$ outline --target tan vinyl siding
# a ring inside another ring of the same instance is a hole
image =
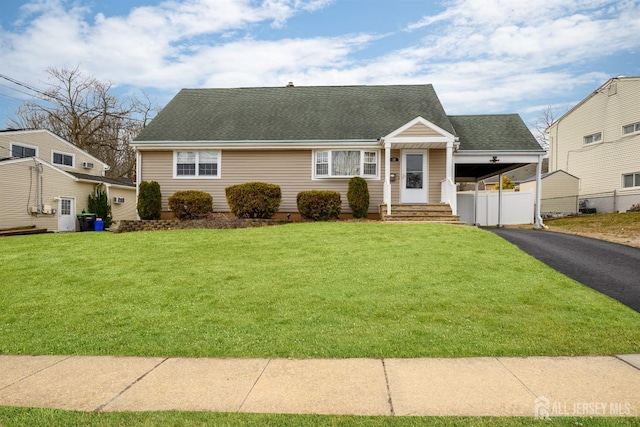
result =
[[[56,165],[61,169],[70,172],[76,172],[94,175],[102,176],[103,170],[103,165],[96,159],[88,155],[81,150],[69,143],[45,131],[26,131],[22,132],[0,132],[0,158],[5,158],[10,157],[10,144],[15,143],[37,148],[37,157],[53,165],[52,156],[53,151],[74,156],[74,167],[69,167],[61,165]],[[94,163],[93,169],[86,169],[81,166],[83,162]]]
[[[541,212],[546,213],[573,213],[577,212],[577,199],[579,188],[579,180],[576,178],[561,171],[545,176],[541,181],[542,185],[541,190]],[[520,191],[532,191],[534,195],[536,191],[536,181],[531,181],[520,184]]]
[[[640,172],[640,134],[622,135],[622,126],[640,121],[640,78],[623,78],[613,82],[617,86],[615,91],[609,91],[607,86],[594,94],[550,128],[550,171],[563,170],[580,179],[580,194],[585,196],[622,189],[622,173]],[[602,143],[584,144],[583,137],[602,131]]]
[[[125,220],[133,220],[137,219],[136,196],[136,192],[135,188],[128,189],[119,187],[110,186],[108,192],[110,200],[112,212],[112,217],[114,221]],[[117,204],[113,202],[114,197],[121,197],[125,198],[125,202],[121,204]]]
[[[446,150],[442,149],[431,149],[429,152],[429,163],[428,167],[429,177],[429,187],[428,191],[429,199],[429,203],[441,203],[441,181],[446,178]]]
[[[347,201],[348,179],[312,179],[313,158],[311,150],[222,150],[220,166],[221,179],[173,179],[173,151],[142,151],[141,180],[148,181],[157,181],[160,185],[163,198],[163,210],[168,210],[167,200],[169,196],[180,190],[201,190],[213,195],[214,211],[225,212],[229,210],[226,200],[224,189],[229,186],[246,182],[259,181],[280,185],[282,192],[282,199],[279,212],[297,212],[296,199],[298,192],[305,190],[334,190],[341,193],[343,212],[350,212]],[[380,151],[380,179],[368,179],[370,198],[370,212],[375,213],[382,202],[384,167],[383,151]]]
[[[33,169],[34,161],[26,161],[0,165],[0,180],[3,184],[0,188],[0,228],[6,228],[33,225],[53,231],[58,231],[58,214],[48,215],[43,214],[31,215],[28,211],[28,207],[36,205],[36,176]],[[58,207],[57,197],[71,197],[76,199],[76,213],[80,212],[87,207],[88,196],[92,191],[95,185],[76,182],[71,178],[47,166],[42,167],[42,205],[49,205],[57,211]]]
[[[417,123],[398,135],[398,137],[423,137],[438,136],[442,136],[442,135],[422,123]]]

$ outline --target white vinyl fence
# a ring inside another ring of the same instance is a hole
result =
[[[477,200],[475,200],[476,193],[474,191],[457,193],[457,206],[460,220],[470,225],[489,226],[493,226],[498,225],[499,213],[499,191],[486,191],[478,192],[477,196]],[[500,217],[500,225],[532,224],[534,221],[534,198],[535,196],[533,191],[502,191],[502,211]]]

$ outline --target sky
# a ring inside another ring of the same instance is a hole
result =
[[[296,86],[329,85],[433,84],[447,114],[486,114],[519,113],[531,128],[543,109],[550,105],[557,118],[613,76],[640,76],[640,0],[179,0],[163,1],[141,0],[3,0],[0,13],[0,127],[4,127],[23,100],[32,98],[33,92],[1,77],[2,75],[39,89],[46,89],[49,83],[46,68],[78,68],[82,74],[113,83],[114,95],[125,96],[143,91],[162,107],[182,88],[280,86],[293,82]]]

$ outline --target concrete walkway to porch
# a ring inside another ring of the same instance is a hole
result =
[[[42,407],[94,412],[183,410],[194,411],[321,414],[460,416],[640,416],[640,354],[630,355],[571,357],[503,357],[392,359],[236,359],[86,356],[36,356],[0,355],[0,406]]]

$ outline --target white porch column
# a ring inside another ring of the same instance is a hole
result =
[[[454,216],[458,214],[458,202],[456,192],[456,183],[453,174],[454,169],[453,164],[453,141],[447,141],[447,147],[445,175],[445,180],[440,191],[444,192],[441,196],[441,202],[448,203],[451,207],[451,212]]]
[[[454,175],[453,152],[453,142],[449,141],[446,145],[446,179],[449,181],[454,182]]]
[[[135,179],[136,189],[136,207],[139,195],[139,189],[140,183],[142,180],[142,156],[140,151],[136,149],[136,175]],[[136,208],[136,219],[140,219],[139,215]]]
[[[385,141],[384,145],[385,149],[385,177],[384,184],[383,199],[386,205],[386,213],[389,217],[391,214],[391,198],[390,163],[391,144]]]
[[[543,157],[541,154],[538,159],[536,175],[536,196],[534,226],[535,229],[545,228],[541,215],[541,183],[542,165]]]

